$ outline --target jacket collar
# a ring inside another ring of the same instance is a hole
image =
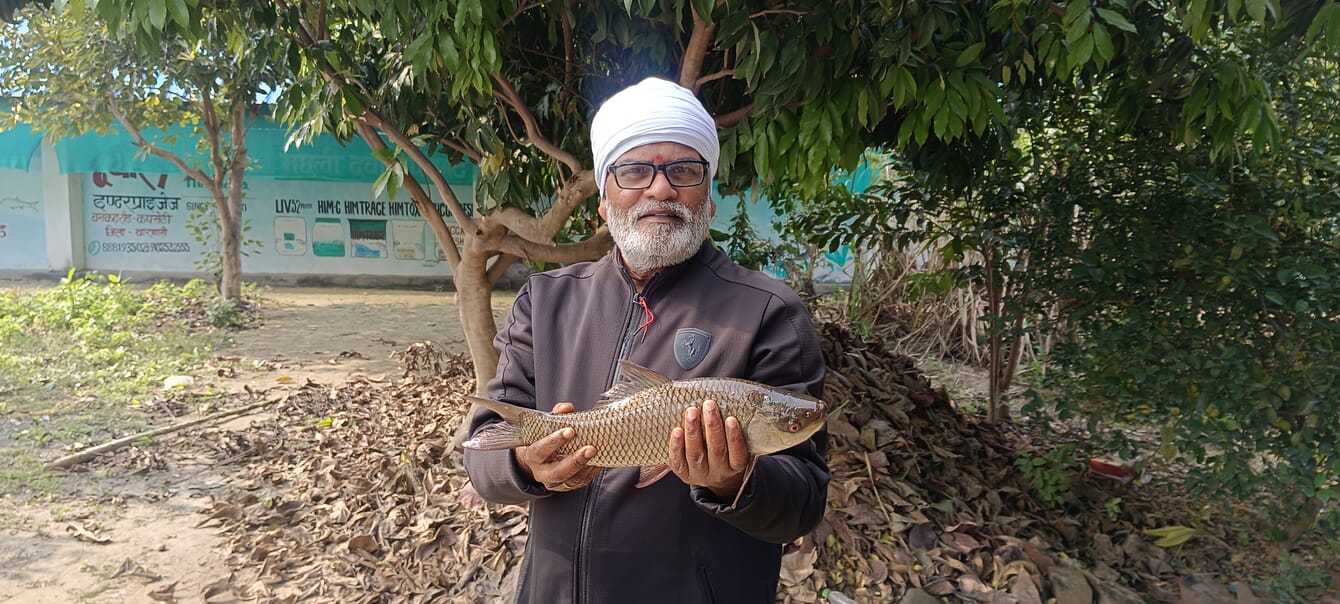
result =
[[[708,263],[710,256],[720,253],[712,243],[710,237],[704,239],[699,249],[694,255],[682,262],[663,268],[646,280],[643,291],[644,296],[654,285],[658,289],[679,279],[691,264]],[[631,288],[634,283],[621,257],[621,253],[616,245],[612,253],[608,254],[604,260],[610,263]]]

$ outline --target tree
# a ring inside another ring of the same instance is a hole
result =
[[[279,3],[271,26],[295,44],[290,66],[299,75],[283,100],[286,116],[308,133],[328,129],[344,137],[358,133],[376,149],[388,165],[387,185],[410,193],[448,253],[469,344],[482,387],[496,363],[488,291],[514,259],[564,263],[604,253],[610,243],[603,231],[591,229],[595,176],[586,165],[588,116],[610,92],[649,75],[665,76],[697,91],[717,117],[723,143],[719,185],[728,192],[758,185],[796,183],[805,195],[821,191],[834,167],[854,167],[865,148],[878,142],[899,145],[924,161],[973,156],[962,149],[994,149],[1004,122],[1001,86],[1031,91],[1113,62],[1119,49],[1131,65],[1166,48],[1161,28],[1140,32],[1123,16],[1124,6],[1090,9],[1087,4],[1058,14],[1051,2],[980,4],[945,0],[928,4],[870,3],[630,0],[622,4],[473,2],[451,4],[331,2]],[[482,172],[481,200],[469,210],[454,197],[417,143],[475,162]],[[458,251],[419,182],[407,175],[406,163],[418,165],[442,194],[452,219],[464,229],[465,243]],[[1158,12],[1141,4],[1129,11]]]
[[[967,181],[972,168],[993,155],[1010,132],[1004,109],[1008,94],[1028,95],[1148,64],[1158,65],[1151,77],[1177,77],[1182,64],[1166,59],[1215,24],[1248,19],[1235,4],[1197,0],[1156,6],[1122,1],[1097,7],[1084,0],[1061,7],[1049,1],[872,3],[644,0],[534,3],[472,1],[437,3],[331,1],[234,4],[227,11],[248,16],[254,28],[289,40],[285,58],[294,78],[281,99],[282,115],[307,136],[326,129],[344,137],[362,136],[388,166],[384,186],[409,193],[448,254],[469,345],[482,386],[497,364],[488,292],[514,260],[565,262],[596,256],[610,247],[605,231],[591,228],[596,177],[586,165],[588,115],[612,91],[648,75],[666,76],[697,91],[717,117],[723,143],[719,184],[729,192],[757,185],[797,183],[806,196],[822,190],[833,167],[853,167],[866,147],[880,142],[896,147],[917,164],[939,163],[947,180]],[[434,151],[475,162],[482,174],[479,198],[472,208],[458,201],[428,158]],[[413,162],[441,194],[466,239],[460,249],[420,183],[405,168]],[[143,15],[163,0],[101,0],[101,14]],[[176,21],[135,18],[131,21],[155,36],[189,36]],[[1189,33],[1166,17],[1183,13],[1196,20]],[[1151,82],[1128,78],[1118,88],[1138,92]],[[1245,11],[1257,19],[1257,1]]]
[[[1340,327],[1333,318],[1340,299],[1334,272],[1340,264],[1340,222],[1340,131],[1340,43],[1327,29],[1340,26],[1340,12],[1328,5],[1295,21],[1214,19],[1223,25],[1207,33],[1174,14],[1136,18],[1139,30],[1154,29],[1149,19],[1166,19],[1175,43],[1143,62],[1112,63],[1100,74],[1082,70],[1072,85],[1015,93],[1005,105],[1012,130],[1005,151],[976,163],[971,184],[959,186],[943,167],[911,162],[881,191],[808,210],[801,224],[825,241],[917,245],[947,237],[942,253],[962,259],[966,249],[980,252],[964,273],[991,288],[993,272],[1012,285],[1006,304],[987,308],[995,360],[1005,356],[1000,337],[1016,336],[1024,318],[1060,339],[1044,383],[1033,393],[1035,412],[1087,418],[1096,435],[1109,434],[1124,453],[1155,447],[1164,458],[1195,463],[1191,484],[1203,496],[1252,496],[1266,489],[1295,522],[1280,522],[1285,545],[1310,526],[1324,503],[1334,497],[1340,471],[1340,437],[1330,419],[1340,412],[1334,376]],[[1157,444],[1141,444],[1107,428],[1112,420],[1156,425]],[[884,212],[872,226],[856,220]]]
[[[1057,351],[1054,378],[1060,397],[1052,401],[1062,413],[1088,413],[1101,404],[1101,416],[1158,425],[1158,452],[1165,460],[1186,459],[1204,470],[1191,475],[1190,485],[1203,495],[1249,497],[1264,488],[1273,494],[1285,547],[1311,526],[1325,502],[1335,497],[1340,473],[1340,435],[1333,420],[1340,411],[1340,388],[1335,379],[1340,329],[1334,314],[1340,306],[1340,222],[1340,130],[1340,53],[1294,43],[1272,48],[1243,34],[1204,58],[1218,69],[1240,69],[1257,74],[1274,93],[1266,110],[1276,115],[1279,142],[1261,154],[1255,136],[1236,136],[1216,162],[1217,141],[1191,145],[1115,137],[1090,115],[1085,127],[1052,140],[1058,149],[1085,150],[1071,156],[1066,169],[1036,183],[1052,193],[1049,205],[1074,208],[1074,240],[1038,266],[1036,288],[1073,303],[1064,317],[1078,336]],[[1193,86],[1188,108],[1217,103]],[[1220,115],[1234,121],[1255,120],[1258,113]]]
[[[497,363],[489,290],[513,261],[569,262],[599,256],[611,243],[603,228],[593,228],[597,176],[589,168],[588,118],[602,99],[622,87],[652,74],[667,77],[699,92],[723,129],[722,186],[737,189],[762,177],[821,180],[830,165],[855,162],[870,131],[845,125],[834,102],[811,102],[839,91],[849,97],[867,84],[853,77],[857,64],[854,41],[834,35],[848,16],[816,2],[803,11],[681,2],[523,4],[503,2],[424,5],[407,1],[390,3],[334,2],[296,5],[280,2],[274,26],[300,50],[293,67],[300,75],[283,100],[287,116],[309,133],[327,129],[344,136],[359,133],[388,165],[387,186],[410,193],[448,253],[467,338],[482,388]],[[478,164],[483,182],[476,205],[468,209],[454,197],[417,143]],[[457,250],[441,217],[405,166],[415,162],[442,194],[452,219],[463,228],[466,243]],[[792,124],[788,140],[762,116],[779,113]],[[782,52],[784,69],[771,70],[757,57]],[[787,153],[810,139],[814,144],[807,153]],[[754,143],[770,136],[777,141],[771,151]],[[791,85],[801,77],[817,84],[806,89]],[[758,74],[751,82],[741,77],[743,71]]]
[[[224,300],[241,301],[241,258],[243,178],[249,161],[244,136],[257,113],[256,98],[273,88],[280,77],[270,65],[264,40],[237,28],[237,20],[198,17],[195,23],[180,3],[140,12],[145,23],[184,23],[196,29],[192,37],[165,37],[151,44],[128,35],[120,21],[103,21],[74,2],[60,10],[32,13],[22,27],[0,28],[0,88],[20,95],[4,121],[27,124],[55,139],[90,132],[106,133],[118,124],[142,152],[168,160],[209,192],[217,210],[222,261],[219,290]],[[171,150],[175,137],[165,131],[173,126],[187,128],[199,140],[194,156]]]

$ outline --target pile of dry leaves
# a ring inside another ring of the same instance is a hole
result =
[[[1078,475],[1066,511],[1039,506],[1014,463],[1019,451],[1032,445],[1008,425],[991,424],[958,410],[942,390],[934,389],[908,358],[891,354],[831,324],[820,329],[830,370],[827,400],[851,400],[830,423],[832,481],[828,514],[815,532],[791,548],[784,561],[778,601],[816,603],[825,587],[863,602],[937,602],[942,595],[978,602],[1104,602],[1177,601],[1168,584],[1177,576],[1164,553],[1129,518],[1147,518],[1159,502],[1142,500],[1124,486]],[[465,359],[445,357],[420,345],[402,359],[410,369],[398,384],[359,381],[333,386],[309,384],[278,406],[272,418],[243,431],[206,430],[195,434],[196,443],[214,442],[221,458],[240,459],[246,487],[214,501],[202,525],[220,527],[230,538],[230,564],[237,570],[227,587],[236,597],[268,602],[331,601],[368,602],[491,601],[506,593],[527,541],[525,507],[485,505],[468,485],[450,440],[466,411],[473,384]],[[1104,506],[1116,493],[1125,499],[1119,514]]]

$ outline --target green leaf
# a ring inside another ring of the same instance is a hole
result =
[[[956,61],[956,67],[963,67],[971,63],[976,60],[983,50],[985,46],[985,42],[979,42],[970,45],[961,52]]]
[[[379,197],[386,190],[392,172],[389,167],[373,182],[373,197]]]
[[[155,29],[162,29],[166,22],[167,12],[167,0],[149,0],[148,5],[148,15],[149,21]]]
[[[1071,56],[1073,68],[1079,69],[1089,62],[1095,47],[1095,41],[1094,36],[1090,35],[1080,38]]]
[[[692,4],[696,14],[709,24],[712,24],[712,16],[713,8],[715,4],[715,0],[692,0]]]
[[[1154,544],[1159,547],[1166,548],[1175,547],[1186,542],[1197,533],[1196,529],[1189,527],[1177,525],[1163,527],[1152,529],[1145,529],[1143,533],[1150,536],[1162,537]]]
[[[189,9],[185,0],[168,0],[168,8],[173,21],[177,23],[182,29],[191,29]]]
[[[1093,28],[1094,47],[1094,51],[1101,59],[1100,63],[1105,64],[1110,61],[1115,57],[1115,51],[1112,39],[1106,28],[1099,24],[1095,24]]]
[[[1264,297],[1270,301],[1278,305],[1283,306],[1285,303],[1283,296],[1277,291],[1272,290],[1264,293]]]
[[[1063,23],[1070,27],[1083,14],[1089,12],[1090,4],[1088,0],[1074,0],[1067,5],[1065,14],[1063,18]]]
[[[1094,10],[1102,20],[1119,29],[1131,33],[1137,33],[1136,27],[1122,15],[1110,9],[1102,8],[1095,8]]]
[[[1245,0],[1245,4],[1249,15],[1255,22],[1264,24],[1266,12],[1266,0]]]

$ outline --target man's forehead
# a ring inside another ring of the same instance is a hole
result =
[[[617,161],[643,161],[657,163],[686,159],[701,159],[700,155],[692,148],[680,143],[670,142],[648,144],[633,148],[621,155]]]

